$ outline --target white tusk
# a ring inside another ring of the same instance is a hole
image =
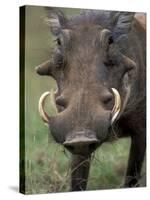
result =
[[[46,112],[45,113],[44,108],[46,97],[50,95],[50,92],[46,92],[42,94],[39,100],[38,109],[41,117],[43,121],[47,124],[49,123],[50,118]]]
[[[121,98],[119,93],[115,88],[111,88],[113,92],[115,98],[115,102],[114,106],[112,110],[112,116],[111,123],[112,125],[117,118],[120,112],[121,108]]]
[[[57,114],[58,112],[55,101],[55,95],[57,91],[54,92],[53,88],[50,93],[50,101],[52,106],[54,110],[54,113]]]

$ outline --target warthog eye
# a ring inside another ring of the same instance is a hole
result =
[[[114,42],[113,37],[112,35],[111,35],[108,40],[109,45],[113,43]]]
[[[60,38],[57,38],[56,41],[57,41],[57,45],[60,46],[61,46],[62,43]]]
[[[58,45],[58,47],[62,46],[62,39],[63,38],[59,37],[55,39],[54,38],[54,42]]]
[[[109,47],[109,45],[111,45],[114,41],[113,40],[113,36],[110,30],[106,29],[103,29],[101,32],[100,38],[100,42],[103,50],[106,51],[108,51]]]

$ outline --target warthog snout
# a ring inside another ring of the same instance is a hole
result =
[[[63,144],[69,151],[75,154],[86,154],[86,155],[91,153],[96,149],[99,144],[99,141],[96,137],[96,133],[95,133],[92,131],[86,130],[88,131],[83,131],[75,132],[71,135],[68,136]]]
[[[74,154],[87,155],[91,153],[106,140],[109,136],[109,130],[112,125],[120,113],[121,101],[120,95],[116,89],[112,88],[112,93],[104,93],[100,97],[102,98],[94,98],[94,95],[89,95],[85,91],[81,92],[80,90],[71,96],[70,103],[65,96],[61,95],[55,99],[54,94],[49,92],[45,92],[41,97],[39,101],[39,111],[41,116],[43,120],[50,128],[50,132],[53,136],[56,142],[64,145],[70,152]],[[46,97],[50,95],[51,99],[51,103],[55,108],[56,114],[50,117],[44,109]],[[105,107],[109,99],[112,98],[114,93],[114,101],[111,110]],[[57,113],[57,107],[58,105],[64,108],[63,110]]]

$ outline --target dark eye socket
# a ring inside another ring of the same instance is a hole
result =
[[[62,42],[60,38],[58,38],[53,41],[59,46],[63,45],[62,44]]]
[[[109,45],[113,43],[114,42],[113,37],[112,35],[111,35],[108,40],[108,43]]]
[[[60,38],[58,38],[56,39],[58,46],[61,46],[62,43]]]

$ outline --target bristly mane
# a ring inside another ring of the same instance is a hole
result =
[[[95,10],[97,11],[93,10],[85,10],[87,11],[83,11],[80,15],[72,17],[68,20],[68,23],[66,25],[67,28],[72,28],[73,26],[80,25],[78,26],[83,25],[89,25],[91,24],[100,25],[104,28],[107,28],[111,30],[112,28],[112,21],[113,23],[112,14],[116,13],[113,11],[103,11]]]

